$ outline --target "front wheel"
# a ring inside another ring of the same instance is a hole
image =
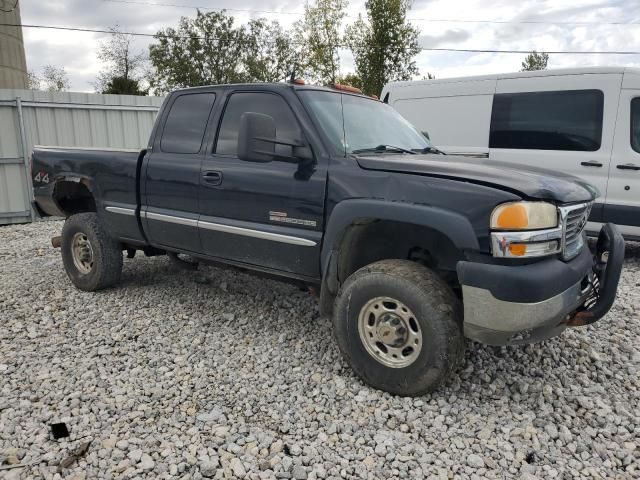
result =
[[[73,215],[66,220],[62,231],[61,253],[65,270],[72,283],[80,290],[89,291],[95,291],[115,284],[119,281],[123,264],[122,246],[107,234],[101,226],[95,213],[81,213]]]
[[[442,279],[424,266],[405,260],[383,260],[362,268],[348,278],[337,297],[334,312],[334,329],[341,351],[353,369],[367,384],[390,393],[401,395],[419,395],[433,390],[442,384],[457,365],[463,354],[462,313],[460,301]]]

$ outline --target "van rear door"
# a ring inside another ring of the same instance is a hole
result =
[[[601,195],[599,202],[603,203],[607,193],[607,185],[613,141],[613,133],[616,117],[622,74],[549,75],[549,72],[541,72],[541,76],[511,78],[499,77],[493,102],[489,140],[489,155],[491,159],[508,162],[518,165],[538,167],[574,175],[597,187]],[[601,205],[593,210],[597,213],[602,209]]]

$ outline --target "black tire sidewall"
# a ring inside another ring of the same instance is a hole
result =
[[[62,232],[61,252],[65,271],[74,285],[78,288],[85,291],[92,291],[103,288],[113,282],[115,269],[121,268],[121,259],[122,253],[111,239],[107,238],[101,230],[97,222],[97,217],[95,213],[81,213],[69,217],[65,222]],[[72,250],[73,238],[78,233],[85,234],[93,252],[93,266],[90,272],[86,274],[79,271],[74,263]],[[117,255],[120,255],[120,266],[117,265]]]
[[[445,304],[435,305],[428,292],[422,290],[411,281],[384,273],[374,272],[347,283],[338,300],[335,312],[335,326],[337,338],[353,369],[359,375],[370,385],[398,395],[414,395],[428,391],[441,384],[451,371],[451,363],[456,361],[452,353],[458,350],[456,343],[463,341],[459,326],[452,324],[452,318],[446,311],[457,306]],[[376,297],[390,297],[405,304],[415,316],[422,333],[422,346],[419,356],[412,364],[402,368],[387,367],[375,359],[366,349],[359,335],[358,324],[360,311],[367,302]]]

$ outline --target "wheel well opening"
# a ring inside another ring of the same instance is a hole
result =
[[[433,270],[457,292],[459,288],[456,270],[456,263],[464,258],[462,253],[447,236],[437,230],[425,226],[389,220],[361,220],[351,225],[343,237],[339,247],[339,255],[337,267],[338,282],[343,283],[347,277],[359,269],[374,262],[386,259],[404,259],[418,262]]]
[[[87,187],[84,183],[65,181],[61,181],[56,184],[53,197],[59,208],[62,211],[68,216],[78,213],[91,212],[96,212],[95,199]]]

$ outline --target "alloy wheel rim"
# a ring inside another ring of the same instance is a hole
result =
[[[418,322],[414,314],[407,306],[395,299],[388,297],[376,297],[367,302],[360,311],[358,319],[358,329],[360,338],[367,352],[380,363],[390,368],[405,368],[416,361],[422,348],[422,333]]]

